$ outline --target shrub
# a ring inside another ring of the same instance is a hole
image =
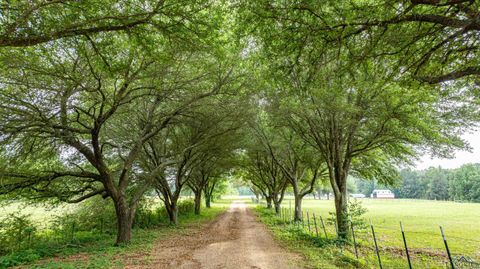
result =
[[[134,227],[141,228],[149,228],[159,224],[162,220],[162,212],[159,207],[156,209],[154,209],[157,204],[153,199],[143,198],[140,202],[137,208],[135,215],[134,223]]]
[[[360,201],[356,199],[350,199],[348,203],[348,215],[351,219],[355,229],[363,229],[367,228],[367,223],[364,217],[364,215],[368,210],[362,205],[361,201]]]
[[[35,234],[37,229],[33,223],[30,219],[30,215],[23,214],[20,212],[16,212],[10,214],[4,219],[0,223],[0,253],[4,254],[15,249],[19,249],[26,246],[30,245],[34,239]]]
[[[61,235],[65,238],[69,238],[72,237],[72,232],[83,231],[92,231],[113,233],[115,230],[116,220],[114,207],[109,199],[103,199],[100,197],[95,197],[79,204],[74,212],[57,216],[53,220],[53,229],[55,234]]]
[[[349,224],[354,226],[356,230],[363,229],[367,228],[367,223],[364,217],[363,218],[364,214],[368,211],[362,204],[360,200],[354,199],[349,199],[348,203],[347,204],[347,208],[348,208],[346,216],[345,216],[350,222]],[[327,219],[327,223],[331,224],[336,226],[336,213],[334,212],[329,212],[330,217]]]
[[[178,213],[179,216],[183,215],[187,215],[193,213],[194,211],[194,203],[193,199],[186,199],[184,200],[180,200],[177,205]],[[168,215],[164,206],[163,205],[158,207],[154,210],[159,219],[164,219],[162,220],[168,219]]]
[[[181,200],[179,201],[177,206],[178,210],[178,214],[181,215],[192,213],[194,210],[194,202],[192,199],[188,199],[186,200]]]

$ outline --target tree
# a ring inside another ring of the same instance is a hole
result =
[[[274,93],[281,101],[279,106],[289,120],[289,126],[310,145],[315,147],[327,164],[329,177],[335,198],[336,214],[339,237],[346,238],[348,233],[347,218],[347,179],[349,174],[365,179],[376,180],[382,184],[392,184],[397,177],[396,164],[409,161],[408,157],[415,157],[419,148],[432,150],[433,154],[448,155],[448,149],[465,146],[458,136],[465,127],[474,122],[475,105],[473,95],[455,88],[447,89],[422,85],[398,75],[404,70],[396,58],[382,57],[366,57],[371,52],[378,52],[379,46],[365,33],[356,34],[355,30],[350,31],[355,25],[341,24],[357,17],[354,7],[376,5],[370,2],[352,3],[329,1],[320,7],[313,1],[296,2],[274,1],[246,1],[242,6],[240,21],[253,37],[262,55],[268,58],[267,69],[273,78]],[[371,9],[366,8],[357,10],[363,15],[372,17]],[[460,100],[453,106],[448,100]],[[249,27],[251,21],[259,22],[253,27]],[[358,25],[359,33],[364,29]],[[392,32],[397,37],[399,32]]]
[[[261,120],[268,120],[267,125],[254,128],[263,152],[254,152],[255,155],[251,157],[255,165],[253,174],[257,175],[257,179],[261,184],[257,183],[256,187],[261,190],[264,190],[266,197],[277,200],[276,206],[278,209],[284,193],[287,186],[287,182],[292,186],[295,201],[294,216],[294,220],[299,221],[303,219],[301,206],[302,200],[307,194],[313,193],[317,180],[321,178],[324,171],[322,168],[323,163],[322,159],[316,157],[312,148],[297,136],[290,129],[279,127],[275,128],[276,124],[280,124],[283,119],[274,117],[278,115],[270,115]]]
[[[452,200],[480,202],[480,164],[466,164],[454,170],[449,173],[449,195]]]
[[[64,38],[92,35],[101,33],[122,31],[132,33],[139,31],[157,31],[169,34],[173,31],[178,31],[182,28],[192,30],[189,24],[206,25],[199,22],[200,15],[208,6],[208,1],[197,1],[194,6],[190,1],[165,1],[161,0],[131,1],[90,0],[86,1],[64,0],[54,0],[52,1],[17,1],[13,3],[9,2],[0,5],[0,23],[3,27],[0,31],[0,47],[26,47],[49,42]]]
[[[222,177],[223,174],[233,168],[236,160],[235,152],[240,146],[242,133],[240,130],[245,122],[241,119],[249,114],[246,110],[249,106],[244,106],[243,102],[229,96],[229,100],[221,100],[221,105],[217,104],[210,104],[205,107],[216,107],[215,111],[209,111],[210,114],[203,114],[204,120],[199,122],[204,126],[209,134],[205,137],[205,141],[199,148],[200,153],[199,157],[200,161],[191,171],[193,175],[191,179],[187,184],[194,193],[195,197],[195,214],[200,214],[202,191],[208,195],[208,207],[210,207],[210,202],[218,182],[218,178]],[[210,181],[217,181],[210,184]]]
[[[402,183],[399,189],[396,193],[396,196],[400,198],[406,198],[421,199],[425,197],[426,189],[425,183],[420,180],[420,174],[416,171],[409,169],[403,169],[399,172],[402,179]]]
[[[316,184],[324,175],[325,170],[324,167],[323,159],[318,158],[310,148],[308,144],[304,143],[288,131],[285,138],[285,135],[281,141],[285,146],[281,148],[270,146],[270,154],[275,161],[280,167],[285,177],[292,187],[294,196],[294,201],[295,205],[294,210],[294,220],[299,221],[303,220],[302,205],[302,201],[305,196],[313,192]]]
[[[319,5],[317,1],[244,1],[238,10],[240,21],[245,23],[244,28],[252,29],[274,48],[270,55],[278,55],[278,51],[283,48],[281,54],[290,55],[292,62],[301,63],[301,58],[308,55],[319,64],[326,61],[319,51],[326,48],[350,46],[351,57],[360,60],[367,58],[388,58],[391,62],[390,68],[398,70],[398,74],[431,84],[446,82],[450,85],[455,82],[466,83],[470,86],[479,79],[480,72],[479,63],[478,37],[480,26],[478,21],[480,5],[478,1],[464,0],[457,1],[427,0],[415,0],[343,2],[328,0]],[[288,40],[287,44],[281,40]]]
[[[4,90],[0,93],[1,104],[0,117],[3,149],[8,153],[9,162],[2,173],[2,178],[8,179],[10,183],[3,186],[2,193],[28,188],[43,197],[54,197],[67,202],[78,202],[96,195],[110,197],[115,205],[118,227],[117,244],[127,243],[131,237],[131,227],[138,202],[150,185],[148,172],[136,171],[136,167],[144,145],[163,130],[185,110],[201,99],[216,93],[223,85],[223,80],[228,74],[220,77],[218,83],[202,92],[186,92],[182,90],[205,79],[206,66],[193,66],[198,63],[187,57],[179,58],[171,51],[166,51],[162,54],[138,40],[116,34],[97,41],[87,38],[39,46],[33,49],[3,51],[3,59],[7,59],[8,69],[2,69]],[[20,167],[14,164],[21,162],[23,157],[35,165],[28,167]],[[40,164],[45,160],[55,162],[54,166],[46,167]],[[158,163],[157,169],[148,171],[154,173],[163,169],[164,163]],[[186,68],[187,61],[192,64]]]
[[[267,208],[272,208],[272,202],[273,202],[276,213],[280,213],[280,206],[283,200],[285,191],[288,186],[288,181],[280,167],[271,156],[267,149],[250,149],[244,168],[247,172],[245,176],[250,183],[257,189],[261,191],[267,202]]]
[[[477,36],[480,32],[479,14],[480,4],[476,1],[463,0],[459,1],[433,1],[412,0],[408,1],[382,1],[378,3],[363,2],[354,4],[350,3],[346,4],[340,12],[346,16],[344,22],[331,26],[330,30],[336,28],[342,38],[359,40],[359,36],[370,39],[365,43],[365,55],[371,57],[393,57],[398,60],[398,64],[411,74],[417,80],[433,84],[451,81],[461,81],[472,82],[479,79],[480,73],[478,42]],[[351,15],[355,12],[355,16]]]
[[[449,196],[448,189],[449,185],[448,180],[449,175],[449,171],[441,168],[440,167],[436,168],[431,167],[422,173],[424,179],[427,184],[427,188],[425,198],[431,200],[448,200]]]
[[[155,173],[153,179],[157,193],[164,203],[172,225],[177,223],[177,202],[185,185],[190,185],[199,201],[202,189],[209,179],[211,171],[209,166],[219,162],[218,158],[225,157],[237,144],[230,140],[236,137],[235,132],[240,128],[242,121],[238,121],[242,109],[233,110],[233,102],[236,98],[231,97],[230,102],[223,99],[215,99],[205,100],[196,107],[182,113],[182,117],[164,133],[160,133],[152,139],[144,149],[143,165],[147,171],[153,171],[167,155],[171,164],[161,171]],[[217,80],[212,81],[213,87],[219,89],[223,87],[222,94],[237,90],[236,80],[231,69],[225,71],[220,68]],[[206,85],[196,84],[201,92]],[[203,175],[203,178],[197,182],[195,178]],[[198,183],[202,181],[199,187],[192,180]],[[225,144],[221,144],[222,138]],[[210,108],[215,106],[216,110]]]
[[[290,121],[294,130],[310,144],[315,146],[326,161],[331,185],[334,192],[339,236],[345,238],[348,232],[347,219],[347,178],[350,173],[361,178],[374,179],[382,183],[392,183],[398,176],[394,165],[399,162],[408,162],[407,157],[416,155],[415,147],[436,145],[435,150],[441,154],[445,154],[445,149],[464,146],[457,136],[453,136],[463,124],[447,116],[446,111],[437,109],[442,102],[439,94],[426,88],[419,90],[410,86],[405,86],[389,79],[388,69],[384,71],[378,62],[375,68],[371,63],[342,74],[342,69],[334,69],[325,73],[329,68],[307,71],[318,72],[315,76],[310,72],[309,79],[301,81],[301,94],[296,104],[288,103],[291,113]],[[302,77],[300,73],[295,77]]]
[[[211,202],[215,202],[214,201],[216,197],[215,193],[218,192],[218,189],[222,189],[222,185],[224,185],[226,180],[226,178],[220,176],[216,176],[209,179],[203,190],[205,199],[205,205],[207,208],[211,208]]]

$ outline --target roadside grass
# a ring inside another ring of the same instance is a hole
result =
[[[361,199],[362,205],[369,210],[365,215],[367,223],[371,220],[374,227],[384,268],[408,268],[399,224],[401,220],[405,228],[406,236],[414,268],[444,268],[448,260],[439,228],[440,224],[444,228],[450,248],[454,256],[466,255],[480,262],[480,204],[470,203],[460,203],[440,201],[410,200],[397,199],[387,200]],[[368,268],[378,267],[378,261],[375,253],[370,226],[356,231],[357,242],[359,246],[359,264]],[[317,218],[320,216],[325,220],[328,238],[334,238],[336,233],[334,224],[326,221],[330,217],[329,213],[334,211],[333,201],[305,199],[302,206],[305,219],[307,210],[311,219],[314,212]],[[329,255],[337,256],[336,260],[347,258],[354,258],[353,245],[347,245],[343,255],[339,255],[331,244],[326,247],[319,248],[301,247],[300,252],[305,254],[311,260],[317,260],[314,264],[321,264],[320,268],[329,268],[322,264],[322,260],[330,262]],[[290,225],[270,226],[276,235],[282,240],[292,234]],[[293,197],[287,197],[281,207],[288,213],[293,202]],[[313,228],[310,234],[307,228],[302,229],[302,233],[307,233],[309,238],[313,233]],[[324,237],[320,227],[320,237]],[[310,256],[310,251],[315,254]],[[288,244],[295,244],[295,241]],[[304,243],[309,247],[309,243]]]
[[[19,250],[0,257],[0,268],[6,268],[20,265],[21,268],[123,268],[125,260],[132,256],[136,256],[136,260],[140,260],[144,263],[148,263],[152,249],[156,240],[174,233],[182,233],[187,231],[188,229],[197,227],[202,224],[210,221],[225,210],[226,206],[213,204],[211,209],[202,208],[201,214],[198,216],[191,213],[186,213],[179,216],[179,226],[170,226],[166,220],[155,227],[147,229],[134,229],[131,243],[124,246],[113,246],[115,239],[115,233],[105,234],[97,234],[90,232],[80,232],[76,234],[74,240],[57,240],[53,238],[49,240],[40,240],[36,242],[29,248]],[[36,216],[45,217],[39,214]],[[34,209],[40,211],[40,209]]]
[[[259,206],[254,208],[260,220],[272,231],[274,236],[281,245],[294,252],[302,254],[306,258],[302,266],[306,268],[319,269],[335,269],[344,268],[348,269],[355,268],[367,268],[355,260],[353,256],[345,252],[342,253],[341,249],[336,246],[336,241],[332,239],[326,239],[323,237],[317,237],[307,233],[302,227],[301,225],[285,224],[276,216],[273,210],[267,209],[262,206]]]

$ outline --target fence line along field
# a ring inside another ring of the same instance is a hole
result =
[[[368,225],[370,221],[374,226],[380,251],[393,253],[397,252],[398,259],[404,259],[404,247],[400,227],[400,221],[404,226],[407,242],[411,252],[418,263],[422,260],[430,260],[429,266],[436,264],[444,264],[446,257],[445,247],[440,232],[440,225],[444,229],[448,242],[450,250],[455,257],[466,256],[480,262],[480,203],[460,203],[448,201],[439,201],[396,199],[387,200],[375,199],[357,199],[367,211],[363,217]],[[319,219],[320,215],[326,222],[332,216],[328,213],[334,211],[334,202],[330,200],[305,199],[302,204],[306,224],[306,211],[311,219],[314,213]],[[374,248],[369,227],[358,228],[357,237],[361,244],[368,248]],[[290,206],[294,207],[293,198],[287,196],[281,205],[288,214]],[[327,232],[331,233],[333,239],[335,232],[334,223],[326,224]],[[388,254],[384,260],[392,259]],[[398,261],[392,263],[397,265]]]

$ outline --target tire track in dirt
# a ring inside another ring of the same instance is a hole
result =
[[[218,269],[222,268],[243,269],[282,269],[301,268],[297,263],[302,260],[300,256],[288,252],[276,243],[264,225],[258,222],[255,215],[241,202],[233,202],[229,210],[219,216],[211,223],[200,229],[183,234],[177,234],[165,240],[160,240],[154,247],[150,262],[146,265],[127,265],[126,268],[138,269],[151,268],[164,269],[168,268],[191,269]]]

